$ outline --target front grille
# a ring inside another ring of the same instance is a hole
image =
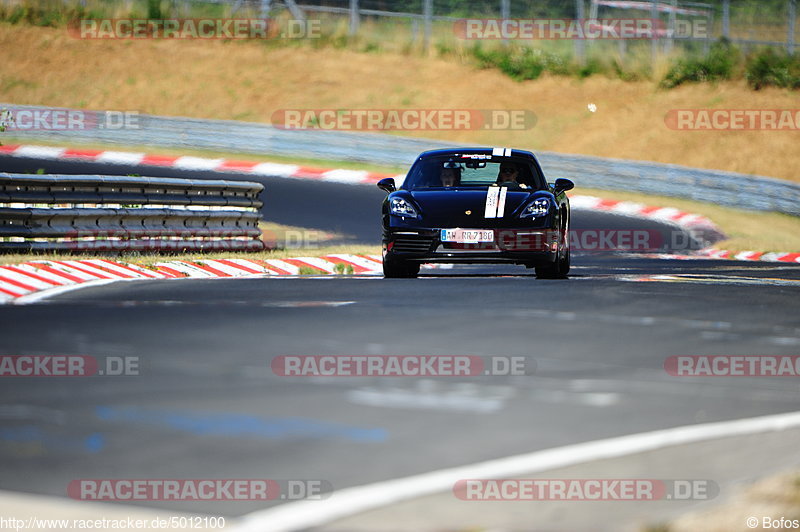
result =
[[[394,245],[391,251],[413,253],[422,253],[429,252],[433,244],[433,238],[427,237],[416,237],[405,236],[401,237],[396,237],[394,241]]]

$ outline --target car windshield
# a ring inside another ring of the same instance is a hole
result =
[[[436,157],[428,157],[417,162],[405,180],[403,188],[410,190],[434,188],[441,189],[452,189],[468,187],[487,187],[495,184],[499,184],[526,189],[543,189],[543,180],[531,162],[525,159],[510,157],[496,157],[480,154],[458,154]]]

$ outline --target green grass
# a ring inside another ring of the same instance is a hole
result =
[[[754,56],[748,63],[746,67],[745,77],[750,87],[756,90],[769,86],[793,89],[800,89],[800,52],[790,56],[787,52],[770,49],[764,49]]]
[[[728,42],[721,40],[713,45],[709,53],[705,55],[691,56],[679,59],[673,64],[660,84],[661,88],[673,88],[688,82],[715,82],[732,79],[734,76],[741,77],[741,66],[742,60],[740,51]]]

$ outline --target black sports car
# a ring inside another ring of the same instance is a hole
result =
[[[570,269],[569,232],[570,208],[566,192],[575,186],[569,179],[558,179],[551,185],[547,183],[537,159],[531,152],[506,148],[461,148],[423,152],[415,162],[398,190],[392,177],[380,181],[377,186],[389,193],[382,206],[383,240],[383,269],[385,277],[417,277],[421,263],[514,263],[534,268],[538,278],[564,278]]]

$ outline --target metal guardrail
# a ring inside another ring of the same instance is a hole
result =
[[[545,152],[538,152],[537,156],[551,182],[557,177],[569,178],[581,186],[601,189],[624,190],[696,200],[703,202],[736,207],[746,210],[771,211],[800,216],[800,184],[766,177],[664,164]]]
[[[0,174],[0,250],[9,251],[48,250],[58,251],[105,250],[199,251],[212,250],[260,250],[264,247],[258,225],[262,203],[259,198],[263,185],[254,182],[137,177]]]
[[[139,129],[91,129],[8,131],[7,134],[63,142],[95,142],[127,146],[154,146],[162,148],[199,149],[257,154],[275,154],[308,158],[357,161],[387,165],[408,166],[424,150],[459,145],[442,141],[376,133],[359,133],[310,130],[283,130],[264,124],[242,122],[139,115]],[[536,153],[549,179],[564,177],[572,179],[580,186],[603,189],[624,190],[691,199],[750,210],[780,212],[800,217],[800,184],[759,176],[655,163],[545,152]],[[0,108],[46,110],[53,108],[0,104]]]

